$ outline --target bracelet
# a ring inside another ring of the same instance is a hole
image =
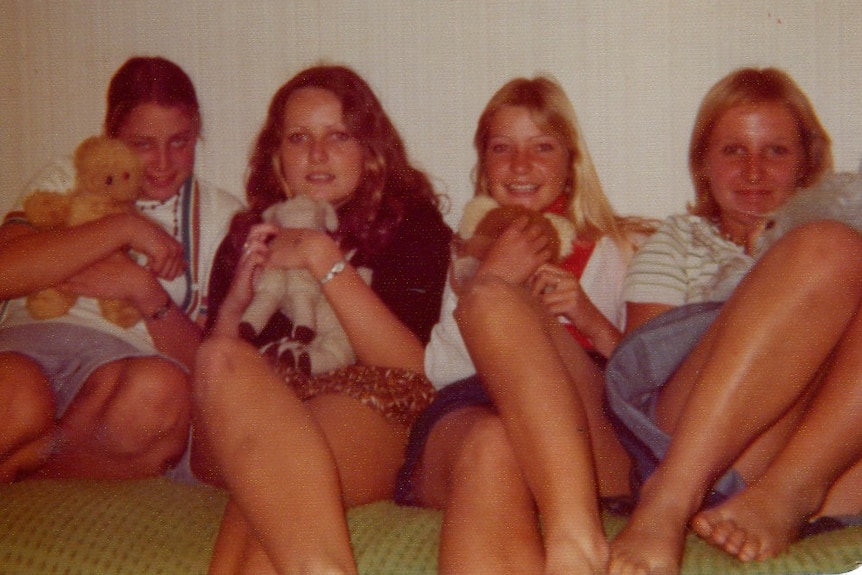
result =
[[[172,301],[170,296],[166,296],[166,300],[164,304],[157,309],[148,317],[152,320],[159,320],[165,317],[169,312],[171,308]]]
[[[333,264],[333,265],[323,278],[321,278],[319,282],[321,286],[325,284],[331,280],[345,269],[347,264],[346,260],[342,259]]]

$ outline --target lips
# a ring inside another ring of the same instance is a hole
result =
[[[306,175],[305,179],[310,183],[315,184],[327,184],[332,182],[335,180],[335,176],[331,173],[319,172],[314,172]]]

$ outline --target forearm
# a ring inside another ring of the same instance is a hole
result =
[[[421,342],[376,295],[352,266],[347,265],[344,270],[323,286],[324,293],[334,310],[353,347],[358,359],[365,364],[408,369],[420,373],[424,373],[424,348]],[[312,274],[319,279],[325,276],[331,266],[321,273],[319,269],[312,270]]]
[[[182,363],[191,370],[196,352],[202,338],[202,329],[183,313],[163,290],[159,298],[150,297],[138,304],[139,308],[148,331],[157,349]]]
[[[95,262],[100,260],[123,247],[126,242],[122,227],[123,218],[109,217],[103,220],[63,230],[39,232],[24,224],[9,224],[0,228],[0,268],[3,272],[0,276],[0,299],[9,299],[25,295],[61,282]]]

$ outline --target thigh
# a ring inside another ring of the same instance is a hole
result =
[[[429,434],[421,457],[414,472],[414,491],[413,496],[419,505],[441,509],[445,507],[450,493],[452,471],[458,460],[464,442],[473,427],[484,418],[498,418],[497,414],[492,407],[480,406],[471,406],[458,409],[447,414],[439,420]]]
[[[392,499],[397,471],[402,463],[408,436],[408,427],[387,421],[380,412],[347,395],[328,393],[309,399],[305,404],[324,435],[337,464],[345,506],[351,507],[384,499]]]

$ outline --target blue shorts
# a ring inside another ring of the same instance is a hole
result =
[[[478,406],[493,408],[493,402],[484,389],[478,376],[474,375],[446,386],[439,390],[431,404],[419,417],[413,426],[405,453],[405,461],[399,472],[396,483],[394,497],[395,502],[401,505],[418,506],[415,490],[416,477],[428,438],[435,425],[448,414],[463,408]]]
[[[634,460],[634,490],[655,470],[667,449],[672,438],[656,424],[655,409],[660,391],[710,327],[720,311],[722,304],[717,302],[680,306],[657,317],[632,332],[618,345],[608,363],[606,371],[606,390],[608,403],[614,416],[618,437]],[[737,471],[730,470],[716,482],[708,499],[709,504],[725,499],[743,489],[746,484]]]
[[[37,363],[51,384],[55,401],[56,417],[61,418],[88,378],[99,367],[118,360],[135,357],[158,357],[173,363],[183,370],[188,370],[175,360],[161,354],[140,350],[131,344],[98,330],[59,322],[43,322],[0,329],[0,352],[14,352],[29,357]]]

